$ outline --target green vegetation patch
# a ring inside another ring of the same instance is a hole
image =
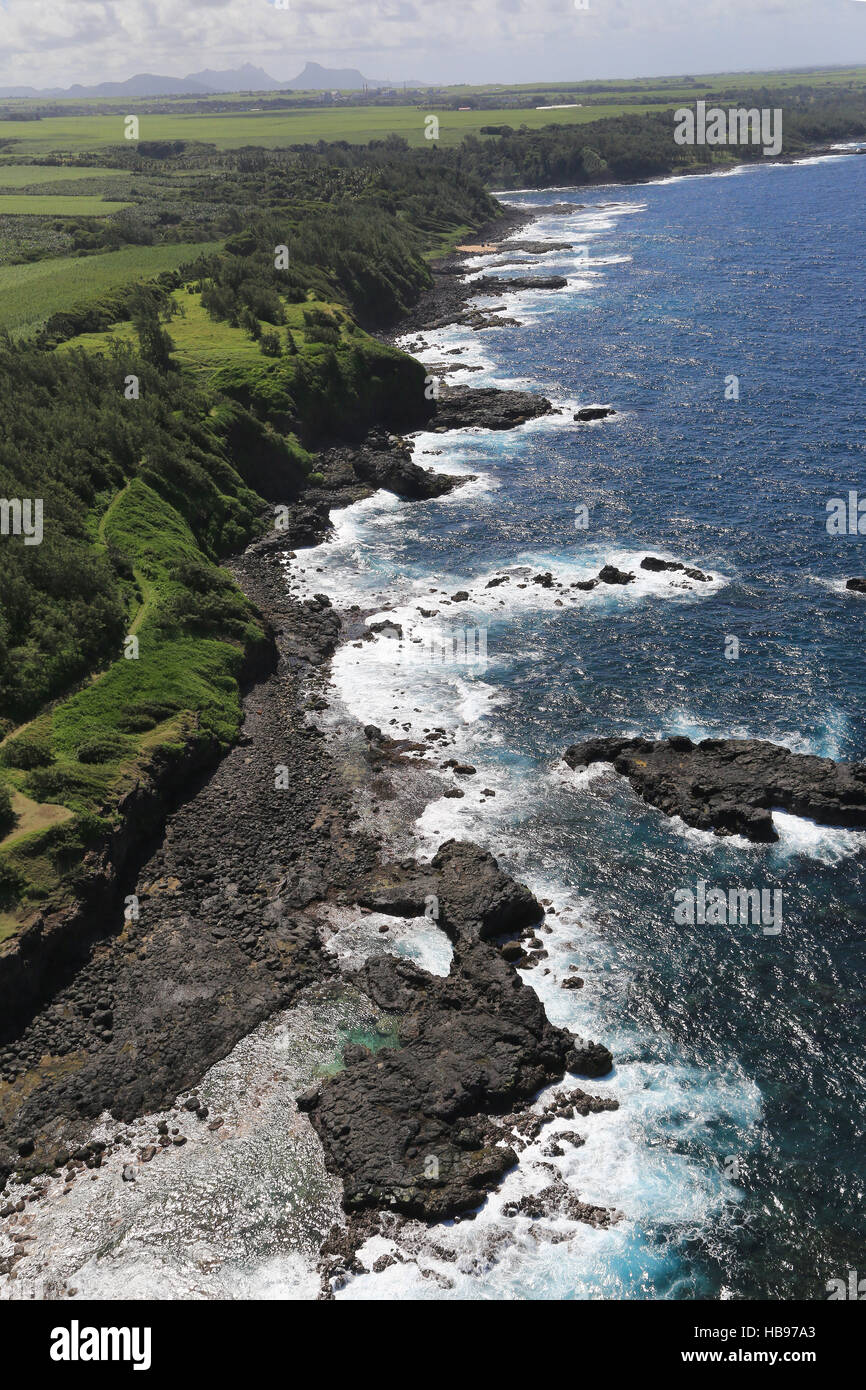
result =
[[[67,216],[107,216],[128,206],[126,202],[104,200],[96,196],[21,194],[0,194],[0,215]]]
[[[299,434],[310,445],[321,435],[355,430],[384,418],[399,426],[402,406],[415,411],[424,389],[425,371],[406,355],[362,331],[341,304],[311,299],[298,303],[278,301],[278,323],[253,316],[239,307],[235,323],[211,316],[204,307],[201,294],[179,290],[172,297],[180,313],[167,323],[176,362],[223,395],[251,410],[283,434],[305,473],[312,467],[312,459],[292,441]],[[113,344],[133,345],[136,335],[131,321],[126,321],[102,332],[76,336],[58,350],[64,353],[82,349],[110,353]],[[229,419],[224,406],[215,408],[213,418],[221,422]],[[263,351],[269,335],[275,340],[271,351]],[[260,478],[255,484],[260,490],[266,485]]]
[[[7,164],[0,161],[0,190],[29,188],[37,185],[79,182],[118,177],[118,170],[106,167],[77,167],[73,165],[54,166],[50,165]]]
[[[161,273],[177,270],[181,266],[216,248],[217,242],[200,243],[174,243],[152,246],[139,246],[87,257],[60,257],[27,264],[0,266],[0,326],[17,335],[37,327],[54,314],[72,311],[81,304]]]
[[[230,746],[242,718],[238,682],[245,649],[266,640],[252,607],[225,572],[204,556],[188,523],[157,492],[137,477],[114,499],[102,530],[105,546],[124,556],[129,568],[129,616],[126,649],[103,672],[0,747],[0,812],[5,788],[19,819],[3,841],[2,868],[19,880],[16,898],[21,905],[55,899],[65,876],[71,884],[86,846],[107,829],[106,810],[135,779],[141,760],[158,749],[171,757],[198,743],[211,753]],[[136,647],[127,642],[134,629]]]

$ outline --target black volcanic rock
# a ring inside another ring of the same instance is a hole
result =
[[[453,939],[489,939],[520,931],[539,922],[544,914],[541,905],[527,888],[502,870],[493,856],[471,842],[450,840],[441,846],[430,865],[438,875],[437,894],[439,898],[440,924]]]
[[[848,579],[846,585],[846,589],[857,593],[866,594],[866,578],[858,577],[853,577]]]
[[[453,941],[491,940],[496,937],[520,932],[538,923],[544,915],[542,906],[528,889],[508,875],[489,852],[470,842],[451,840],[443,844],[428,866],[414,864],[408,871],[391,864],[382,865],[377,876],[357,899],[360,906],[391,915],[409,917],[423,916],[431,894],[436,896],[439,923]]]
[[[598,578],[600,582],[608,584],[625,585],[634,582],[635,575],[630,572],[625,572],[612,565],[608,564],[599,571]]]
[[[641,562],[641,568],[653,572],[673,571],[685,569],[682,562],[674,561],[668,561],[658,557],[652,556],[646,556]]]
[[[356,478],[377,488],[387,489],[406,499],[419,500],[437,497],[451,490],[459,483],[465,482],[467,478],[433,472],[413,463],[409,446],[388,436],[370,433],[361,447],[351,452],[351,465]]]
[[[391,956],[370,958],[354,979],[377,1008],[399,1016],[399,1047],[368,1054],[361,1048],[344,1052],[345,1070],[301,1098],[322,1141],[329,1169],[342,1177],[346,1211],[388,1208],[432,1222],[476,1206],[516,1161],[508,1125],[498,1127],[493,1117],[507,1114],[569,1071],[592,1077],[610,1072],[613,1058],[607,1049],[551,1024],[536,993],[524,984],[513,963],[527,964],[520,942],[512,940],[501,949],[494,939],[526,932],[540,921],[544,911],[529,890],[502,870],[492,855],[470,842],[445,842],[429,865],[384,863],[370,893],[357,901],[378,911],[403,916],[419,916],[435,900],[436,919],[455,945],[450,975],[434,976],[409,961]]]
[[[512,278],[484,275],[470,282],[471,287],[474,292],[486,293],[492,291],[499,293],[510,291],[539,290],[555,290],[567,287],[568,279],[560,275],[516,277]]]
[[[410,963],[388,956],[369,959],[357,981],[378,1007],[401,1015],[398,1048],[345,1057],[347,1068],[301,1101],[322,1141],[329,1169],[342,1177],[346,1211],[386,1208],[434,1222],[476,1206],[517,1160],[513,1148],[504,1141],[509,1132],[492,1121],[562,1077],[567,1068],[588,1065],[587,1076],[610,1070],[610,1054],[595,1044],[586,1044],[549,1022],[539,999],[495,948],[479,940],[459,943],[448,978],[433,976]]]
[[[529,420],[553,412],[552,402],[542,396],[528,392],[499,390],[491,387],[474,389],[460,385],[442,387],[436,402],[436,411],[430,429],[445,430],[478,427],[496,430],[513,428]]]
[[[574,415],[575,421],[582,422],[588,422],[603,419],[617,414],[616,410],[612,407],[608,406],[587,406],[579,409]]]
[[[685,736],[656,741],[637,738],[596,738],[568,748],[563,756],[570,767],[578,769],[600,761],[611,763],[646,801],[672,816],[680,816],[688,825],[725,835],[740,834],[758,843],[778,840],[772,818],[772,809],[789,812],[827,826],[866,829],[866,764],[837,763],[830,759],[795,753],[771,742],[749,739],[706,739],[696,744]]]
[[[541,255],[560,250],[574,250],[574,242],[569,241],[510,240],[501,247],[503,252],[510,253],[515,251],[533,255]]]
[[[651,572],[677,571],[699,582],[711,582],[712,576],[706,574],[696,568],[687,566],[678,561],[669,561],[653,556],[646,556],[641,562],[640,567]]]

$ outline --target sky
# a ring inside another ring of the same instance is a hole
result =
[[[0,0],[0,84],[45,87],[119,80],[144,71],[179,76],[205,68],[229,68],[252,62],[280,81],[296,76],[308,60],[336,67],[358,67],[368,77],[397,81],[408,78],[438,83],[556,81],[866,63],[866,0]]]

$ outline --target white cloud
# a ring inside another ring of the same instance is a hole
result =
[[[308,58],[332,65],[359,65],[373,76],[416,76],[447,81],[519,80],[692,71],[866,59],[866,11],[859,0],[699,0],[589,0],[589,11],[577,10],[573,0],[354,0],[290,0],[290,9],[277,9],[270,0],[49,0],[0,0],[0,81],[45,86],[123,78],[139,71],[156,71],[179,75],[201,68],[260,63],[279,79],[294,75]]]

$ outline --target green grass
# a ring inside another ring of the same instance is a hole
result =
[[[257,343],[242,329],[210,317],[202,305],[200,294],[180,289],[172,295],[182,312],[165,326],[176,347],[172,355],[182,368],[207,381],[224,368],[251,367],[260,368],[270,360],[264,357]],[[301,356],[315,356],[323,351],[322,345],[307,341],[303,311],[317,309],[339,314],[345,319],[345,310],[342,306],[311,299],[302,304],[283,302],[287,323],[274,329],[284,341],[286,327],[290,328]],[[105,351],[111,341],[124,341],[133,344],[137,341],[131,322],[125,321],[102,332],[77,335],[59,346],[61,352],[82,348],[92,351]],[[350,337],[344,320],[340,333],[342,343],[367,341],[369,337],[356,327]],[[264,330],[271,331],[271,325],[264,323]]]
[[[71,818],[73,813],[66,807],[50,803],[38,803],[27,797],[16,789],[12,794],[12,808],[17,820],[12,830],[0,842],[0,847],[20,835],[43,829],[52,824],[60,823]]]
[[[20,265],[0,266],[0,328],[5,328],[15,335],[34,329],[54,313],[69,310],[87,301],[136,281],[152,278],[162,272],[172,270],[206,252],[215,250],[219,243],[175,243],[146,247],[133,247],[86,257],[62,257]]]
[[[230,589],[227,600],[237,633],[232,638],[191,631],[165,622],[171,603],[189,592],[176,576],[181,565],[193,563],[224,579],[216,567],[205,560],[186,521],[142,479],[133,479],[111,502],[97,528],[98,544],[112,543],[132,564],[129,632],[136,632],[139,643],[138,659],[118,658],[73,694],[42,713],[26,727],[26,740],[50,750],[51,764],[35,773],[4,766],[2,773],[17,809],[28,812],[3,842],[2,866],[23,878],[25,889],[19,910],[5,916],[5,935],[11,934],[37,902],[55,904],[70,887],[64,877],[78,861],[89,839],[108,828],[104,810],[139,779],[142,760],[157,746],[179,753],[190,740],[225,748],[234,740],[242,717],[238,683],[244,640],[261,641],[261,629],[253,623],[251,606],[239,592]],[[109,756],[97,763],[80,761],[79,750],[95,741],[108,745]],[[72,815],[57,815],[61,805]],[[6,746],[23,733],[18,729]]]
[[[39,184],[122,177],[124,172],[109,168],[62,166],[20,165],[5,164],[0,160],[0,189],[17,189]]]
[[[464,112],[429,109],[423,106],[316,108],[280,112],[141,115],[140,136],[142,140],[184,140],[211,143],[222,149],[235,149],[245,145],[279,147],[323,140],[365,143],[396,132],[418,147],[434,143],[425,139],[425,115],[436,114],[440,122],[440,145],[456,145],[470,134],[478,134],[482,125],[507,123],[535,128],[552,123],[580,123],[630,112],[640,113],[648,109],[643,102],[584,107],[565,111],[497,110]],[[32,121],[0,121],[0,138],[11,138],[20,142],[13,147],[16,153],[93,150],[123,143],[122,121],[113,116],[64,116]]]
[[[105,216],[129,206],[128,202],[104,200],[96,196],[74,195],[0,194],[0,216],[32,215],[58,217],[67,216]]]
[[[547,99],[559,98],[581,100],[612,100],[615,96],[626,97],[678,99],[682,97],[698,98],[703,94],[729,89],[752,90],[758,87],[790,88],[799,86],[824,87],[866,86],[866,65],[847,68],[816,68],[698,74],[693,76],[677,75],[641,78],[616,78],[599,81],[531,83],[519,84],[456,85],[436,90],[449,99],[502,96]]]
[[[186,591],[173,575],[182,562],[206,563],[189,527],[182,517],[141,479],[134,479],[112,502],[102,527],[103,536],[131,560],[139,594],[129,632],[136,632],[140,644],[137,661],[120,657],[97,679],[59,706],[53,715],[52,744],[57,753],[69,759],[81,743],[120,728],[128,711],[143,704],[174,705],[177,710],[203,710],[203,726],[226,746],[234,737],[239,723],[240,707],[235,681],[241,658],[240,645],[220,639],[166,633],[158,624],[159,613],[172,598]],[[88,769],[86,780],[113,779],[124,758]],[[244,600],[237,596],[241,610],[249,611]]]

